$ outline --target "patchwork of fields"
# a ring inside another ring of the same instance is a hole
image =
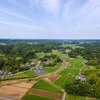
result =
[[[63,96],[63,94],[64,88],[67,82],[74,81],[79,73],[80,69],[83,67],[83,63],[81,63],[85,60],[81,57],[75,58],[74,59],[70,59],[70,64],[66,67],[64,67],[66,61],[68,63],[66,59],[67,59],[65,55],[59,52],[55,51],[53,51],[53,53],[60,57],[60,58],[64,60],[62,64],[60,63],[58,63],[56,67],[47,67],[42,69],[45,73],[46,71],[47,76],[39,77],[38,76],[40,75],[38,75],[32,71],[29,71],[15,75],[8,77],[8,79],[14,79],[29,78],[33,78],[35,77],[37,82],[33,85],[34,84],[30,84],[28,87],[28,82],[26,86],[24,83],[11,85],[12,86],[5,86],[0,88],[0,95],[6,97],[14,98],[14,99],[31,100],[61,100]],[[98,100],[100,99],[86,97],[76,96],[67,94],[65,99],[68,100]],[[37,56],[40,57],[40,56],[43,57],[45,56],[45,53],[37,53]],[[7,89],[11,90],[9,94],[3,92]],[[5,90],[1,89],[4,88]],[[58,71],[57,72],[57,73],[54,72]],[[17,93],[16,91],[17,89]],[[6,95],[3,95],[4,94]]]
[[[61,100],[62,96],[62,94],[61,90],[56,87],[52,84],[44,80],[40,80],[34,85],[33,86],[28,93],[29,94],[27,94],[21,99],[23,100],[27,100],[28,97],[28,99],[31,98],[35,98],[33,99],[37,98],[37,100],[42,100],[40,99],[47,100],[57,100],[55,99],[60,100]]]

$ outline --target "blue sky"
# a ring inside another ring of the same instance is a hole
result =
[[[30,39],[100,39],[100,0],[1,0],[0,3],[0,38],[15,38],[19,39],[23,38]]]

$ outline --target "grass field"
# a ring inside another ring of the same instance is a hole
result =
[[[82,61],[83,63],[83,58],[81,57],[77,58],[75,58],[70,60],[70,65],[71,63],[70,67],[69,67],[61,72],[62,73],[59,73],[61,76],[59,79],[54,82],[55,84],[63,88],[64,88],[66,83],[70,81],[74,81],[79,72],[81,67],[83,66]]]
[[[49,82],[42,80],[38,81],[33,87],[33,88],[38,89],[44,90],[57,93],[61,93],[61,91],[55,87],[50,84]]]
[[[58,69],[60,68],[56,67],[51,67],[53,68],[47,67],[49,68],[45,68],[43,69],[44,71],[49,73],[54,72]]]
[[[75,77],[70,76],[62,75],[59,79],[54,82],[55,84],[63,88],[64,88],[66,83],[70,81],[74,81],[75,79]]]
[[[23,100],[55,100],[50,98],[39,96],[38,96],[30,94],[26,94],[22,99]]]
[[[66,96],[66,100],[100,100],[98,97],[98,99],[94,98],[87,97],[81,96],[76,96],[68,94]]]
[[[36,56],[40,58],[42,58],[47,54],[45,53],[36,53]]]
[[[57,55],[59,58],[63,59],[67,56],[66,55],[56,50],[53,50],[52,53]]]
[[[79,68],[79,69],[83,66],[82,61],[83,63],[83,58],[82,57],[78,57],[78,58],[71,59],[70,61],[71,65],[70,68]]]
[[[25,78],[37,76],[36,75],[34,72],[30,71],[26,72],[20,74],[9,76],[8,79],[14,79]]]
[[[60,63],[55,66],[57,67],[48,67],[43,69],[44,71],[49,73],[54,72],[59,69],[59,68],[61,65],[61,63]]]

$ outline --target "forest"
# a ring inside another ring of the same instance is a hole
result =
[[[54,59],[53,63],[48,64],[49,66],[53,66],[54,65],[58,62],[61,61],[60,58],[55,55],[51,54],[52,55],[45,55],[45,57],[41,58],[42,57],[37,57],[37,55],[35,54],[43,52],[44,53],[49,53],[54,49],[60,49],[58,50],[65,49],[59,45],[62,45],[58,43],[51,43],[53,42],[46,43],[42,42],[44,43],[31,43],[33,44],[25,43],[10,43],[6,45],[0,45],[0,69],[5,69],[6,71],[10,71],[15,73],[17,71],[21,71],[29,69],[30,66],[20,66],[26,64],[26,63],[30,63],[33,61],[31,60],[37,59],[42,61],[43,63],[43,60],[47,60],[47,58],[50,59]]]

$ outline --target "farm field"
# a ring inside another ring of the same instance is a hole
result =
[[[57,55],[59,58],[63,59],[67,56],[62,53],[56,50],[55,50],[53,51],[52,52],[52,53]]]
[[[8,79],[14,79],[27,78],[36,76],[38,75],[31,71],[27,71],[29,72],[25,72],[20,74],[13,75],[8,77]]]
[[[53,100],[55,99],[45,97],[34,95],[30,94],[26,94],[22,99],[23,100]]]
[[[57,67],[48,67],[43,69],[44,71],[49,73],[54,72],[59,69],[59,68],[61,65],[61,63],[59,63],[55,66]]]
[[[36,55],[38,58],[42,58],[46,55],[54,54],[61,58],[62,60],[65,56],[65,55],[57,50],[53,50],[52,53],[36,53]]]
[[[82,64],[83,58],[80,57],[78,58],[71,59],[70,63],[71,61],[71,65],[60,73],[59,73],[61,76],[59,79],[54,82],[55,84],[63,88],[64,88],[64,87],[66,83],[66,82],[73,81],[74,81],[80,70],[80,68],[84,65]]]
[[[76,96],[68,94],[67,93],[66,100],[100,100],[99,98],[95,99],[97,98],[93,98],[81,96]]]
[[[32,87],[36,89],[44,90],[57,93],[62,93],[59,89],[55,87],[50,83],[46,81],[42,80],[39,81]]]
[[[34,100],[32,99],[37,100],[61,100],[61,99],[63,95],[62,89],[64,90],[66,83],[71,81],[73,82],[76,78],[76,77],[79,73],[80,69],[83,67],[83,63],[81,63],[85,60],[83,58],[79,56],[80,57],[74,58],[70,58],[68,59],[66,55],[63,54],[63,53],[56,50],[57,51],[52,51],[52,54],[55,54],[62,59],[62,62],[59,63],[59,61],[56,65],[56,68],[55,66],[53,67],[43,67],[42,71],[46,72],[43,76],[41,73],[41,77],[37,77],[37,83],[35,83],[32,87],[28,88],[21,85],[21,86],[17,84],[18,85],[12,85],[11,90],[12,88],[12,91],[10,96],[11,98],[11,95],[15,92],[16,94],[16,96],[14,97],[12,95],[12,99],[13,98],[17,98],[17,94],[19,99],[20,98],[22,98],[22,100]],[[35,72],[31,71],[28,71],[20,74],[18,74],[8,77],[8,79],[17,79],[30,78],[28,77],[32,78],[33,77],[34,79],[34,76],[38,76]],[[67,95],[65,99],[68,100],[99,100],[99,99],[80,96],[76,96],[68,94]],[[17,89],[22,88],[22,91],[26,91],[22,93],[24,94],[18,94],[19,93],[15,91],[14,91],[12,87],[16,88]],[[38,58],[39,57],[43,57],[48,54],[49,56],[49,53],[37,53]],[[9,89],[11,87],[5,87]],[[68,63],[70,64],[67,64]],[[2,95],[2,92],[1,93]]]
[[[47,67],[49,68],[45,68],[43,69],[44,71],[49,73],[54,72],[58,69],[60,68],[56,67],[51,67],[53,68]]]
[[[32,86],[32,84],[23,82],[19,83],[11,85],[2,86],[0,89],[0,96],[2,96],[8,98],[8,100],[11,99],[9,100],[15,99],[13,100],[17,100],[21,99]],[[6,92],[5,93],[5,91],[6,91]]]
[[[61,100],[62,96],[61,94],[47,91],[38,89],[31,89],[29,92],[29,93],[35,95],[33,94],[45,97],[52,98],[57,100]]]

